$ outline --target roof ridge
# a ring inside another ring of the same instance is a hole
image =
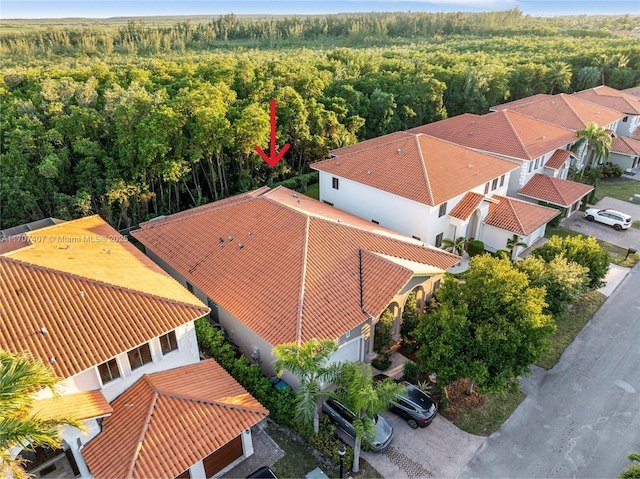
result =
[[[385,256],[398,258],[399,259],[404,259],[393,255],[389,255],[384,253],[368,250],[366,249],[364,250],[360,250],[374,257],[379,260],[413,274],[413,271],[385,257]],[[403,258],[407,261],[415,261],[417,264],[420,261],[410,260]],[[424,262],[420,264],[425,264]],[[428,266],[433,266],[432,264]]]
[[[531,154],[522,140],[509,115],[508,113],[512,110],[500,110],[508,123],[512,130],[515,134],[517,140],[521,146],[527,157],[531,159]],[[519,114],[523,116],[527,116],[521,113]]]
[[[526,231],[518,215],[512,202],[511,203],[511,199],[505,196],[503,198],[507,199],[507,202],[514,216],[521,231],[525,232]]]
[[[546,175],[542,175],[539,173],[535,173],[548,178],[549,178],[549,183],[550,181],[552,187],[562,200],[566,203],[568,202],[567,200],[558,187],[555,181],[554,180],[556,179]]]
[[[389,135],[396,134],[400,133],[406,135],[395,139],[388,140],[387,142],[373,145],[360,149],[356,151],[345,154],[341,156],[334,156],[330,158],[314,163],[317,164],[321,164],[328,161],[335,160],[339,158],[343,158],[363,152],[368,151],[390,145],[391,144],[402,141],[405,141],[411,138],[411,136],[416,136],[416,133],[401,130],[387,134]],[[382,138],[378,137],[376,138],[372,138],[368,140],[363,141],[362,143],[372,140]],[[342,148],[347,148],[354,145],[350,145]],[[353,144],[356,145],[357,143]]]
[[[133,478],[138,459],[145,439],[150,427],[151,422],[155,409],[159,395],[158,391],[155,389],[149,381],[147,373],[142,376],[144,378],[150,388],[154,396],[147,413],[146,420],[143,424],[143,428],[140,436],[136,444],[137,444],[133,456],[130,461],[130,467],[127,468],[127,479]]]
[[[568,95],[561,93],[559,95],[567,106],[575,116],[578,120],[580,122],[586,127],[581,117],[573,107],[567,100]],[[591,102],[588,103],[605,108],[607,108],[600,105]],[[588,102],[588,100],[580,99],[579,97],[575,97],[580,100]]]
[[[25,267],[69,278],[75,280],[106,288],[120,290],[124,292],[170,303],[175,304],[179,306],[200,309],[204,309],[196,304],[191,304],[145,292],[132,289],[103,281],[90,278],[80,275],[43,266],[10,257],[0,256],[0,262],[15,263]]]
[[[306,215],[304,238],[304,243],[302,255],[302,266],[299,295],[298,299],[296,327],[297,341],[299,347],[302,341],[302,335],[304,316],[304,305],[306,289],[307,261],[308,257],[309,228],[310,224],[310,216]]]
[[[246,411],[253,412],[259,414],[263,414],[265,413],[256,407],[246,406],[241,406],[216,400],[208,400],[195,397],[185,396],[180,394],[168,392],[157,390],[158,396],[185,401],[194,402],[210,405],[213,405],[225,408],[237,410],[242,411]],[[247,392],[247,394],[251,394]]]
[[[172,219],[171,216],[182,213],[185,213],[191,210],[184,210],[173,214],[161,220],[151,220],[141,223],[139,230],[133,230],[132,233],[135,237],[135,232],[141,230],[149,231],[157,226],[165,225],[175,223],[198,216],[206,214],[210,212],[219,210],[262,198],[264,195],[264,192],[257,196],[251,196],[247,193],[245,193],[245,198],[241,198],[234,202],[225,202],[216,206],[213,206],[217,203],[226,199],[233,198],[233,196],[211,202],[192,209],[193,213],[183,215],[177,218]],[[261,187],[253,191],[257,191],[265,187]],[[234,196],[242,196],[240,194]]]
[[[431,205],[435,206],[435,204],[431,187],[425,162],[424,157],[422,153],[421,146],[419,140],[419,136],[421,133],[415,135],[416,146],[420,160],[424,177],[425,182],[427,189],[427,195],[431,203]]]

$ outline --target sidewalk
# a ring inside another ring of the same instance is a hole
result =
[[[605,286],[598,289],[599,292],[608,297],[609,297],[630,271],[630,268],[619,266],[611,263],[609,269],[605,278]]]

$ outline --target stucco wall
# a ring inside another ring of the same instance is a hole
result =
[[[614,152],[611,152],[608,161],[619,166],[624,170],[634,167],[634,159],[637,165],[637,157],[634,157]]]

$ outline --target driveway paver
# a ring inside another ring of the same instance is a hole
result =
[[[363,452],[362,457],[381,473],[386,478],[400,479],[409,478],[454,478],[484,442],[485,438],[469,434],[459,429],[445,418],[439,415],[435,418],[431,425],[425,428],[411,429],[405,421],[394,414],[388,412],[383,415],[394,428],[394,438],[390,446],[381,453]]]

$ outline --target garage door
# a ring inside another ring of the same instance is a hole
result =
[[[359,337],[345,344],[340,346],[338,350],[332,355],[329,364],[340,362],[348,361],[357,362],[361,360],[360,353],[360,346],[362,338]]]
[[[203,462],[206,477],[210,478],[218,472],[237,459],[242,456],[243,452],[241,435],[234,439],[204,459]]]

